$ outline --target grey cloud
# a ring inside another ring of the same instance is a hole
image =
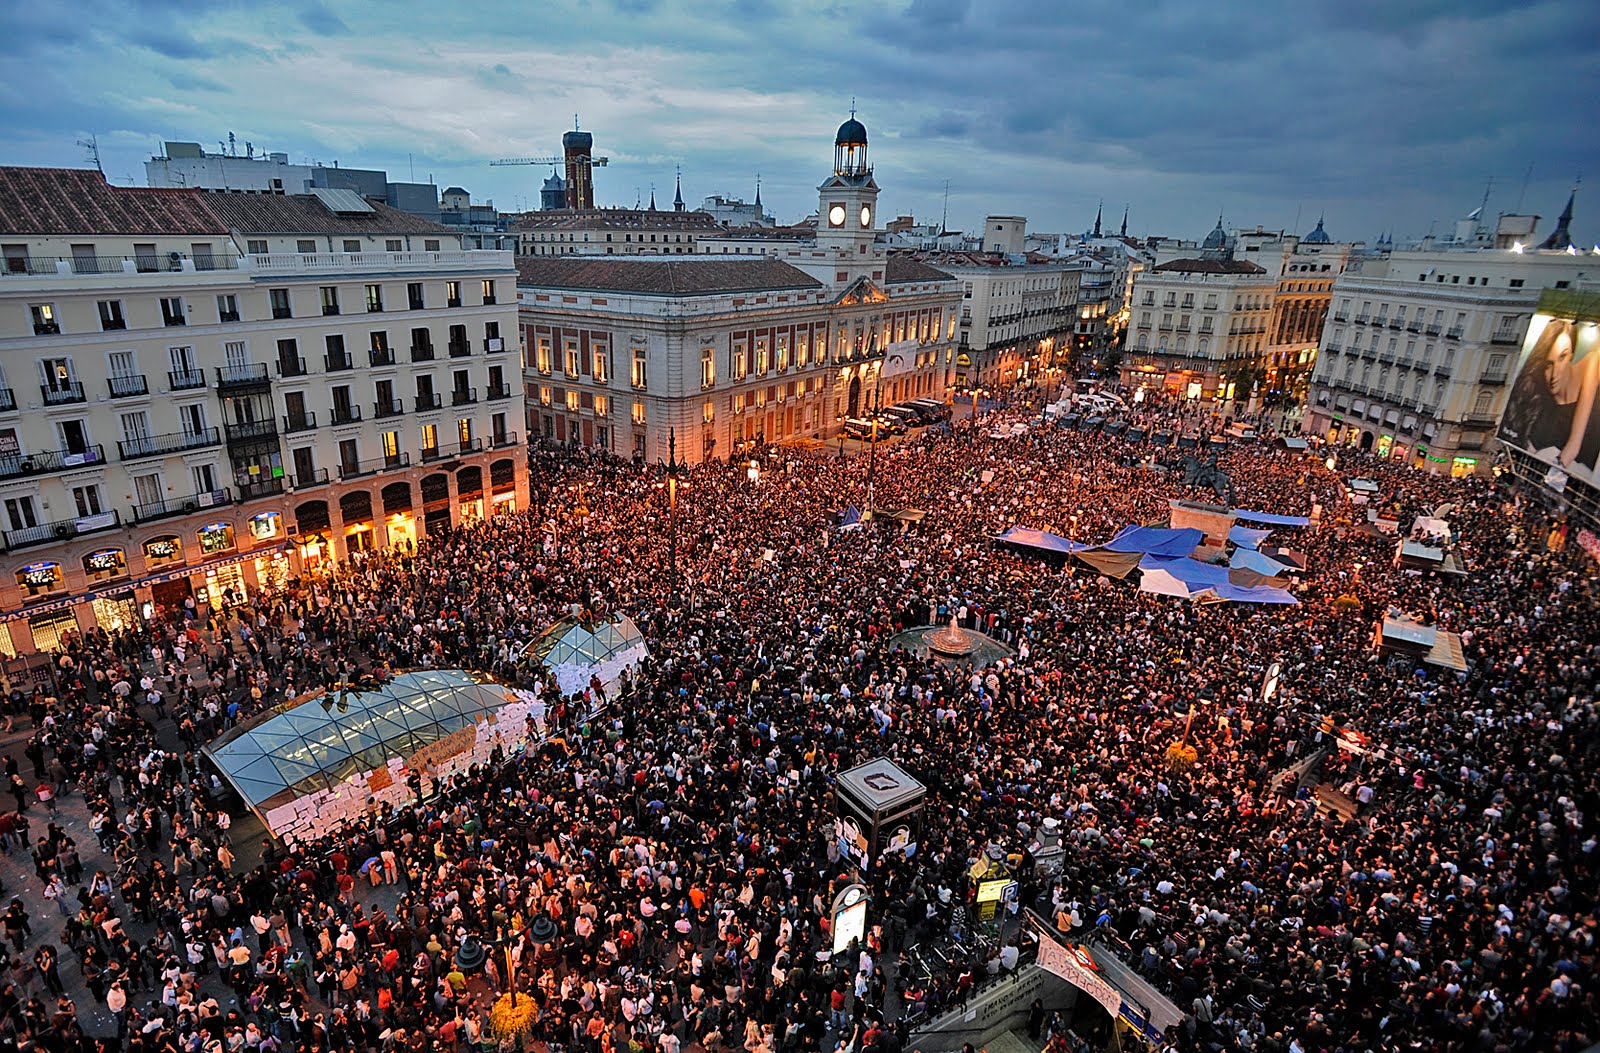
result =
[[[314,32],[324,36],[344,35],[350,32],[349,26],[324,3],[313,3],[301,9],[298,16],[302,24]]]

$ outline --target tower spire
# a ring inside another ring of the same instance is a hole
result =
[[[1120,233],[1121,237],[1127,237],[1127,224],[1129,212],[1129,206],[1125,203],[1125,209],[1121,224]]]
[[[756,189],[754,203],[758,219],[760,218],[762,205],[761,198],[761,177],[759,173],[756,174]]]
[[[681,166],[678,166],[675,174],[675,185],[674,212],[683,212],[685,209],[685,204],[681,194]]]
[[[657,207],[654,192],[654,186],[652,183],[650,188],[649,211],[653,212],[657,210]]]
[[[1093,238],[1098,238],[1102,236],[1102,224],[1103,198],[1098,206],[1092,234]]]
[[[1573,244],[1570,229],[1575,196],[1581,182],[1581,178],[1574,183],[1564,207],[1558,218],[1556,227],[1545,241],[1538,248],[1549,250],[1564,250]]]

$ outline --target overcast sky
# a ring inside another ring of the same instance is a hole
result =
[[[1593,128],[1600,98],[1600,4],[1592,0],[1341,0],[1337,3],[1066,0],[885,0],[835,3],[776,0],[554,0],[494,3],[177,0],[60,0],[0,5],[8,77],[0,78],[0,162],[79,167],[86,155],[73,141],[95,133],[108,178],[144,184],[143,163],[165,139],[199,141],[213,152],[230,131],[260,149],[462,186],[504,209],[534,206],[545,168],[488,168],[498,156],[555,154],[575,112],[612,164],[596,173],[598,203],[630,206],[654,184],[659,205],[669,202],[677,164],[691,208],[712,192],[750,197],[759,171],[764,203],[785,223],[815,209],[815,188],[830,167],[832,134],[856,98],[882,193],[879,215],[938,221],[948,179],[950,225],[971,228],[987,213],[1024,214],[1032,231],[1084,230],[1102,198],[1112,228],[1131,205],[1130,233],[1201,238],[1222,211],[1228,225],[1309,230],[1323,211],[1334,239],[1419,236],[1477,207],[1492,176],[1488,212],[1535,211],[1547,232],[1576,175],[1590,175],[1592,190],[1579,196],[1574,234],[1600,240],[1600,148]]]

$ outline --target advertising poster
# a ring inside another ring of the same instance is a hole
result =
[[[1561,492],[1574,479],[1593,487],[1600,484],[1600,399],[1596,399],[1600,376],[1600,297],[1547,292],[1541,299],[1539,311],[1531,320],[1501,421],[1499,437],[1507,446],[1526,452],[1546,466],[1544,485]]]

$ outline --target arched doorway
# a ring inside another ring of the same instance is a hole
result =
[[[347,552],[370,551],[375,545],[372,501],[370,491],[358,490],[345,493],[340,498],[341,515],[344,523]]]
[[[498,514],[516,511],[516,474],[514,461],[508,457],[493,462],[490,467],[491,499],[491,514]]]
[[[424,527],[429,535],[448,530],[451,524],[449,476],[443,473],[434,473],[423,478],[421,482],[421,496],[424,514]]]
[[[484,516],[483,472],[479,466],[469,465],[458,470],[456,474],[456,484],[461,523],[465,524],[481,520]]]
[[[311,569],[323,561],[334,557],[330,533],[330,510],[326,500],[313,500],[299,504],[294,511],[293,537],[298,545],[303,568]]]
[[[1370,452],[1373,446],[1374,440],[1374,433],[1367,431],[1363,431],[1361,437],[1359,445],[1360,450],[1364,452]]]
[[[385,485],[380,494],[385,521],[386,544],[391,547],[399,546],[408,550],[415,550],[416,530],[412,507],[413,498],[411,483],[402,481]]]
[[[853,375],[850,380],[848,391],[848,398],[847,402],[848,408],[847,416],[853,418],[859,416],[859,407],[861,388],[861,381],[859,375]]]

